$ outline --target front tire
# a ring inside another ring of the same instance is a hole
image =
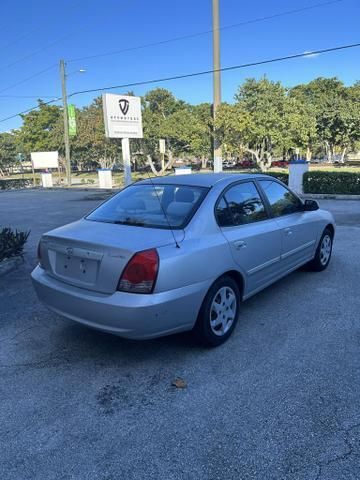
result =
[[[316,271],[321,271],[325,270],[328,266],[331,258],[332,253],[333,241],[333,234],[330,229],[326,228],[322,235],[318,246],[316,252],[314,259],[308,264],[311,270]]]
[[[218,346],[225,342],[231,335],[236,325],[238,318],[240,302],[241,297],[239,287],[235,280],[229,276],[223,276],[216,281],[209,290],[204,300],[200,310],[196,324],[193,331],[198,340],[204,345],[212,347]]]

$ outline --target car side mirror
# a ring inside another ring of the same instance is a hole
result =
[[[307,199],[306,201],[305,199],[303,206],[304,204],[304,211],[314,211],[319,209],[319,205],[317,201],[313,200],[311,200]]]

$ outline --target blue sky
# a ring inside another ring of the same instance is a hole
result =
[[[146,44],[204,31],[211,29],[211,0],[60,0],[51,2],[47,0],[17,1],[3,0],[0,22],[0,119],[36,105],[36,98],[4,98],[3,95],[59,97],[60,85],[58,63],[60,58],[67,60]],[[359,26],[360,0],[344,0],[339,2],[304,12],[223,30],[221,34],[222,67],[351,43],[360,42]],[[95,59],[69,63],[67,72],[71,73],[81,68],[88,69],[84,74],[71,74],[68,79],[68,92],[169,76],[213,68],[211,34],[198,37]],[[360,78],[360,48],[351,50],[224,73],[222,79],[223,100],[231,101],[239,85],[245,78],[266,76],[274,80],[279,80],[288,86],[308,81],[319,76],[337,76],[349,85]],[[221,27],[316,4],[327,0],[251,0],[221,0]],[[212,76],[194,78],[161,83],[162,87],[170,89],[176,96],[189,102],[198,103],[212,100]],[[0,124],[0,132],[16,128],[22,123],[18,117]],[[72,100],[78,107],[90,103],[95,94],[75,96]],[[141,95],[158,85],[133,88],[135,94]],[[14,87],[11,86],[53,65],[48,71]]]

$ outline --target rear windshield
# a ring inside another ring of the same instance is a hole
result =
[[[177,185],[135,184],[125,189],[101,205],[85,218],[89,220],[128,225],[158,228],[182,228],[188,223],[207,193],[208,189],[203,187],[185,186]]]

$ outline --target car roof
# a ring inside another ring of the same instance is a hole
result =
[[[196,173],[198,174],[171,175],[160,177],[154,177],[137,182],[137,184],[151,184],[151,183],[159,185],[164,184],[197,186],[209,188],[219,183],[226,184],[239,180],[255,179],[264,178],[274,179],[275,178],[267,175],[257,174],[217,173]]]

